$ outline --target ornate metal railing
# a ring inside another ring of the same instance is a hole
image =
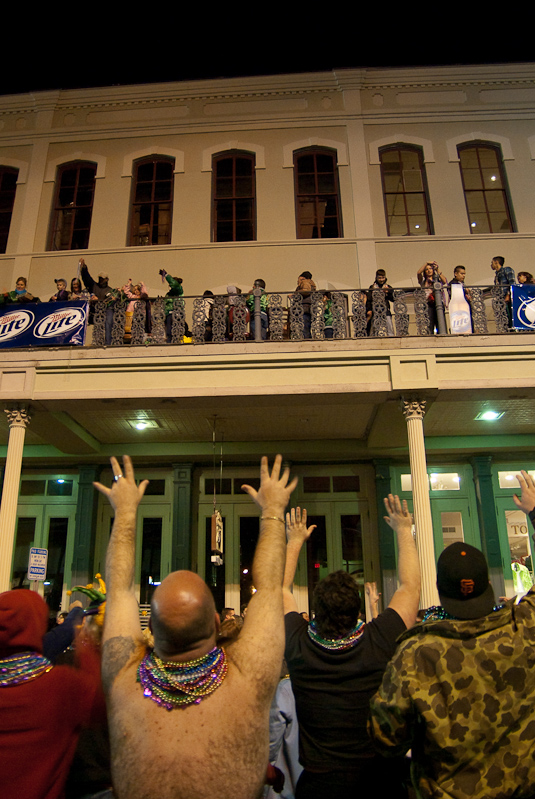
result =
[[[172,303],[162,297],[149,301],[140,301],[135,304],[130,334],[125,337],[126,303],[119,303],[111,310],[99,301],[94,305],[92,347],[133,345],[194,344],[258,341],[300,341],[308,339],[315,341],[394,336],[399,337],[433,335],[432,327],[440,330],[437,314],[444,314],[442,329],[448,331],[448,310],[430,306],[429,291],[423,288],[385,290],[380,289],[316,291],[308,294],[278,292],[266,294],[258,288],[249,298],[244,295],[174,298]],[[510,329],[507,300],[502,287],[469,287],[472,328],[473,334],[508,333]],[[443,298],[447,305],[448,289],[442,288]]]

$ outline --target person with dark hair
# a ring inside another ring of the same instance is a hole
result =
[[[530,285],[535,283],[535,280],[532,274],[526,271],[521,271],[517,273],[517,280],[518,284],[526,284]]]
[[[491,267],[495,273],[494,281],[494,285],[503,287],[502,292],[506,307],[509,325],[510,328],[512,324],[511,292],[510,288],[515,282],[515,275],[514,270],[510,267],[505,265],[505,259],[501,256],[495,256],[491,262]]]
[[[111,488],[95,483],[116,511],[106,559],[106,622],[103,635],[102,670],[104,689],[107,695],[114,791],[117,799],[140,799],[151,795],[163,799],[205,799],[208,795],[223,799],[250,799],[259,795],[265,781],[269,742],[269,709],[279,678],[284,646],[282,586],[285,552],[285,509],[297,482],[282,465],[281,455],[277,455],[270,473],[267,458],[262,458],[259,491],[248,485],[242,486],[261,510],[260,531],[253,563],[254,593],[239,637],[223,649],[216,644],[220,623],[211,590],[197,574],[185,570],[170,573],[155,590],[151,605],[151,624],[155,648],[147,649],[140,625],[134,578],[137,509],[148,482],[136,483],[131,459],[123,457],[123,472],[115,458],[111,459],[114,478]]]
[[[391,305],[394,300],[393,288],[388,284],[385,269],[377,269],[374,282],[370,286],[367,295],[366,307],[367,325],[367,332],[369,336],[378,336],[377,327],[374,323],[373,311],[374,309],[374,291],[382,290],[384,297],[384,301],[386,308],[386,331],[388,336],[394,336],[394,331],[392,318]]]
[[[296,290],[302,297],[303,311],[303,336],[306,340],[311,338],[311,293],[317,290],[316,285],[312,277],[312,273],[309,271],[304,271],[298,278]]]
[[[400,586],[393,596],[387,609],[367,624],[360,620],[361,597],[356,581],[345,571],[333,572],[317,584],[313,597],[314,620],[308,624],[300,615],[291,589],[301,548],[316,526],[307,527],[307,510],[294,509],[287,516],[287,554],[283,588],[286,636],[285,655],[295,696],[300,735],[299,741],[300,761],[304,768],[297,786],[296,799],[342,799],[359,793],[363,786],[373,786],[378,796],[401,797],[406,796],[403,784],[405,765],[403,758],[385,767],[383,759],[376,755],[368,735],[369,701],[380,684],[384,670],[395,651],[398,636],[415,622],[420,592],[419,564],[412,532],[412,523],[406,502],[390,494],[385,500],[386,521],[396,533],[398,545],[398,567]]]
[[[399,755],[412,749],[412,778],[418,797],[434,797],[502,799],[535,796],[535,673],[533,668],[535,631],[535,586],[517,603],[512,599],[502,606],[496,606],[485,555],[464,541],[448,545],[440,556],[437,565],[437,585],[441,605],[427,611],[422,623],[403,634],[396,652],[384,675],[382,686],[371,702],[371,722],[375,742],[386,754]],[[535,481],[523,470],[517,477],[522,494],[513,498],[516,506],[534,518],[535,504]]]

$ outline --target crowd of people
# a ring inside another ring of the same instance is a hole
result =
[[[345,570],[331,573],[314,588],[312,619],[299,611],[292,587],[300,552],[316,528],[308,525],[306,509],[286,509],[296,485],[279,454],[271,466],[262,458],[259,487],[242,486],[260,510],[260,531],[253,563],[254,595],[238,616],[231,607],[218,614],[209,587],[194,571],[171,572],[153,592],[149,632],[142,631],[134,581],[137,508],[149,481],[136,482],[131,458],[112,459],[112,486],[94,483],[116,511],[106,559],[106,585],[77,587],[92,599],[85,612],[76,601],[63,623],[46,634],[48,609],[38,593],[24,589],[0,593],[0,732],[2,797],[21,799],[213,799],[244,799],[280,795],[288,799],[340,799],[360,795],[506,799],[535,797],[535,673],[534,668],[535,586],[524,595],[496,604],[484,553],[461,541],[445,548],[437,563],[437,587],[441,605],[418,612],[420,593],[419,563],[407,503],[390,494],[385,499],[385,521],[396,534],[399,584],[386,609],[364,622],[358,584]],[[513,502],[535,520],[535,480],[523,470],[517,477],[522,493]],[[375,607],[380,596],[369,586],[370,599]]]
[[[90,303],[89,323],[93,322],[94,303],[101,301],[105,306],[105,341],[110,344],[115,309],[118,303],[126,303],[125,342],[130,340],[135,303],[142,302],[145,307],[145,335],[150,338],[152,301],[144,281],[133,282],[131,278],[120,288],[110,287],[108,272],[100,272],[95,280],[90,273],[83,258],[79,263],[79,275],[71,280],[70,287],[64,278],[55,279],[56,289],[48,301],[53,302],[86,301]],[[437,312],[437,290],[443,307],[448,307],[453,284],[461,284],[463,297],[471,308],[472,298],[470,289],[465,286],[467,272],[465,266],[457,264],[449,281],[435,261],[428,261],[419,268],[416,275],[419,286],[425,291],[429,321],[428,331],[431,335],[439,330],[439,316]],[[380,304],[380,313],[385,316],[386,335],[395,336],[392,314],[394,299],[394,288],[389,284],[385,269],[378,269],[373,282],[368,289],[359,292],[366,319],[366,332],[368,336],[384,335],[377,320],[377,294],[382,291],[383,300]],[[258,278],[245,296],[245,321],[250,339],[256,339],[256,326],[259,322],[259,339],[266,340],[270,333],[270,300],[264,279]],[[516,276],[512,268],[505,266],[505,258],[497,255],[490,264],[494,272],[494,284],[502,287],[508,317],[511,322],[511,285],[535,284],[533,274],[520,270]],[[302,335],[304,339],[312,338],[312,295],[319,291],[310,271],[304,271],[299,275],[296,288],[288,297],[299,296],[302,310]],[[159,273],[166,288],[164,307],[167,342],[172,340],[174,300],[184,296],[182,278],[173,276],[162,268]],[[225,338],[232,341],[236,309],[242,288],[229,284],[225,301]],[[23,304],[40,302],[39,298],[28,292],[26,277],[18,277],[15,290],[0,295],[0,302]],[[321,291],[323,308],[320,314],[324,338],[334,338],[332,297],[330,291]],[[211,341],[214,309],[214,293],[208,288],[201,297],[205,341]],[[183,343],[191,342],[191,332],[185,319]]]

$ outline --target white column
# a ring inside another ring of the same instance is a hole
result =
[[[0,591],[10,590],[11,586],[11,569],[15,536],[16,518],[19,493],[19,488],[25,432],[31,418],[26,407],[6,409],[10,428],[3,488],[0,509]]]
[[[417,400],[403,400],[403,411],[407,424],[413,500],[414,518],[416,533],[416,542],[420,564],[422,585],[421,590],[421,607],[425,608],[439,604],[438,594],[436,586],[436,567],[435,563],[433,531],[426,460],[425,444],[423,426],[426,402]]]

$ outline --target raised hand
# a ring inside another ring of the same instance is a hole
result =
[[[521,474],[517,474],[516,477],[520,485],[521,491],[521,497],[519,498],[516,494],[513,496],[513,500],[518,508],[528,514],[535,509],[535,479],[524,470],[522,470]]]
[[[317,526],[314,524],[307,528],[307,513],[306,509],[302,509],[298,507],[286,513],[286,526],[288,542],[293,541],[297,541],[302,544],[308,539]]]
[[[115,457],[111,457],[110,460],[114,476],[114,480],[110,489],[98,482],[93,483],[96,489],[106,496],[113,508],[117,511],[135,511],[144,494],[149,481],[144,479],[138,486],[135,481],[134,471],[132,461],[126,454],[123,458],[123,465],[124,475],[121,471],[118,461]]]
[[[281,476],[282,457],[279,453],[275,459],[271,473],[269,473],[268,459],[265,455],[261,460],[260,475],[260,488],[257,492],[253,487],[246,484],[242,486],[242,490],[246,491],[263,512],[270,511],[275,515],[284,513],[290,497],[297,484],[297,477],[289,482],[289,468],[285,468]]]

